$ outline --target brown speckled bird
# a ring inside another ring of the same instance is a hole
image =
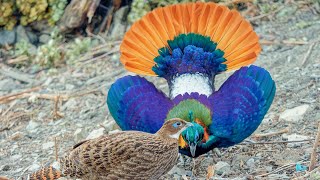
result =
[[[77,144],[73,148],[64,158],[60,159],[60,168],[46,167],[30,175],[28,179],[35,180],[52,180],[63,176],[80,178],[85,179],[106,179],[110,180],[119,179],[157,179],[168,172],[176,163],[178,156],[178,140],[180,133],[192,124],[178,118],[174,118],[166,122],[158,132],[154,134],[136,131],[124,131],[114,134],[103,136],[95,139],[87,140]]]

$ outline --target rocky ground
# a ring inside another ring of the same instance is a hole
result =
[[[263,51],[255,64],[264,67],[272,74],[277,86],[276,96],[272,106],[258,130],[244,142],[233,147],[216,150],[194,160],[187,158],[181,158],[177,164],[163,179],[205,179],[208,175],[213,179],[320,179],[320,172],[307,173],[304,169],[310,162],[310,157],[320,118],[320,26],[320,17],[310,9],[298,9],[293,6],[287,6],[267,20],[256,19],[252,21],[257,32],[263,40]],[[88,137],[94,137],[114,131],[118,129],[109,113],[105,102],[108,89],[113,82],[118,78],[129,74],[118,61],[119,55],[117,51],[106,56],[98,57],[60,68],[55,71],[35,71],[31,68],[12,69],[1,63],[0,76],[0,175],[15,178],[25,175],[40,168],[54,161],[73,145]],[[164,80],[156,78],[147,78],[155,83],[158,88],[168,92],[167,84]],[[216,80],[217,88],[233,72],[217,75]],[[111,50],[119,48],[119,43],[113,42],[105,47]],[[307,141],[288,143],[288,141],[309,140]],[[320,165],[317,160],[316,167]],[[214,172],[214,176],[209,175]]]

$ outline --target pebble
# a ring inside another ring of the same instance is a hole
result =
[[[40,169],[41,166],[38,164],[35,164],[31,165],[28,169],[29,172],[34,172]]]
[[[299,135],[295,133],[294,134],[286,135],[288,134],[283,134],[282,137],[283,139],[287,139],[289,141],[298,141],[310,139],[310,137],[309,136]],[[303,142],[299,142],[289,143],[286,145],[289,147],[300,147],[303,143],[307,143],[307,141]]]
[[[86,140],[91,139],[92,139],[102,136],[104,134],[105,128],[100,128],[95,130],[94,130],[87,136]]]
[[[36,122],[31,120],[30,122],[29,120],[28,126],[27,124],[26,130],[30,131],[34,131],[39,125],[40,124]]]
[[[0,91],[11,91],[15,89],[19,89],[19,85],[16,83],[15,82],[15,81],[10,78],[6,78],[8,79],[1,80],[0,83]]]
[[[116,125],[115,121],[111,120],[113,121],[108,121],[104,123],[104,127],[106,127],[106,131],[109,131],[107,132],[114,130],[115,125]]]
[[[303,115],[305,114],[309,107],[310,106],[306,104],[304,105],[303,105],[290,109],[285,110],[284,112],[280,114],[280,120],[282,120],[290,122],[297,122],[303,119]]]
[[[77,101],[75,99],[71,99],[69,100],[62,106],[62,110],[69,110],[75,108],[77,105]]]
[[[254,158],[250,158],[246,163],[247,166],[251,168],[255,167],[255,162]]]
[[[0,47],[5,45],[8,44],[6,45],[11,45],[15,43],[16,39],[16,32],[14,30],[10,31],[4,30],[0,30]]]
[[[215,168],[215,172],[217,175],[221,175],[223,174],[228,175],[231,171],[230,172],[231,166],[226,162],[220,161],[216,163]]]
[[[75,132],[74,133],[74,138],[75,142],[79,142],[84,139],[84,132],[81,128],[77,128]]]
[[[171,175],[173,174],[184,175],[186,175],[186,171],[185,170],[180,168],[176,166],[175,166],[167,173]]]
[[[53,147],[54,147],[55,143],[53,142],[48,142],[43,144],[42,145],[42,149],[45,150],[49,149]]]

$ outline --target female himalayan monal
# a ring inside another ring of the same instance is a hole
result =
[[[199,2],[193,3],[178,4],[156,9],[149,13],[133,24],[126,34],[120,47],[121,55],[120,59],[126,69],[138,74],[162,77],[167,80],[169,87],[169,96],[157,90],[153,84],[139,76],[127,76],[117,80],[111,87],[108,93],[107,104],[112,115],[122,130],[137,130],[154,133],[159,129],[166,120],[176,117],[193,122],[194,126],[187,129],[182,133],[179,142],[179,148],[181,153],[192,157],[196,157],[209,151],[216,147],[227,147],[239,143],[252,134],[258,127],[269,108],[274,98],[276,87],[268,71],[260,67],[254,66],[244,67],[254,62],[261,50],[258,37],[249,23],[235,10],[230,10],[226,7],[213,3],[206,3]],[[217,91],[214,87],[214,79],[218,74],[239,68],[223,84]]]
[[[31,180],[50,180],[57,179],[61,177],[75,177],[85,179],[104,179],[111,180],[122,179],[131,180],[136,179],[143,180],[158,179],[169,171],[175,165],[178,158],[178,140],[180,133],[193,124],[178,118],[174,118],[165,122],[164,124],[157,133],[153,134],[135,131],[125,131],[114,134],[103,136],[95,139],[87,140],[78,144],[60,160],[58,166],[52,166],[46,167],[32,174],[28,178]]]

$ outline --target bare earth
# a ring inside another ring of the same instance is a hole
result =
[[[255,64],[264,67],[270,72],[276,83],[277,87],[276,97],[262,124],[254,134],[262,134],[289,130],[288,132],[261,137],[249,137],[246,142],[232,147],[213,152],[198,158],[193,162],[188,158],[180,159],[176,167],[168,174],[162,179],[192,179],[205,179],[209,169],[215,168],[215,174],[211,179],[291,179],[305,175],[306,171],[296,172],[296,162],[309,167],[311,153],[314,140],[301,143],[282,143],[284,141],[301,139],[287,139],[293,134],[301,135],[314,139],[317,132],[317,125],[320,119],[320,17],[308,10],[299,10],[293,14],[283,17],[274,17],[269,21],[254,21],[256,31],[262,39],[270,41],[272,45],[264,45],[262,53]],[[31,74],[31,69],[20,69],[19,71],[30,74],[35,82],[27,83],[12,78],[0,72],[0,82],[6,82],[5,86],[0,87],[0,175],[13,178],[17,178],[55,161],[55,147],[57,147],[57,155],[60,156],[73,145],[85,138],[93,131],[98,129],[105,134],[118,128],[109,114],[105,101],[108,89],[117,78],[130,74],[123,69],[122,65],[118,62],[119,54],[115,53],[107,57],[96,60],[89,60],[73,66],[69,65],[58,69],[58,73],[50,73],[43,71]],[[300,120],[294,122],[279,118],[283,111],[306,104],[308,108]],[[41,85],[39,89],[28,94],[24,94],[25,98],[15,98],[2,104],[3,96],[27,90]],[[166,83],[163,79],[155,78],[148,78],[164,91],[168,91]],[[216,88],[220,85],[232,72],[216,76]],[[320,173],[316,172],[311,175],[307,175],[301,179],[320,179]],[[275,142],[271,144],[250,144],[250,142]],[[118,48],[117,43],[112,46]],[[52,95],[48,97],[40,94]],[[315,167],[319,166],[318,160]],[[214,165],[218,162],[219,166]]]

